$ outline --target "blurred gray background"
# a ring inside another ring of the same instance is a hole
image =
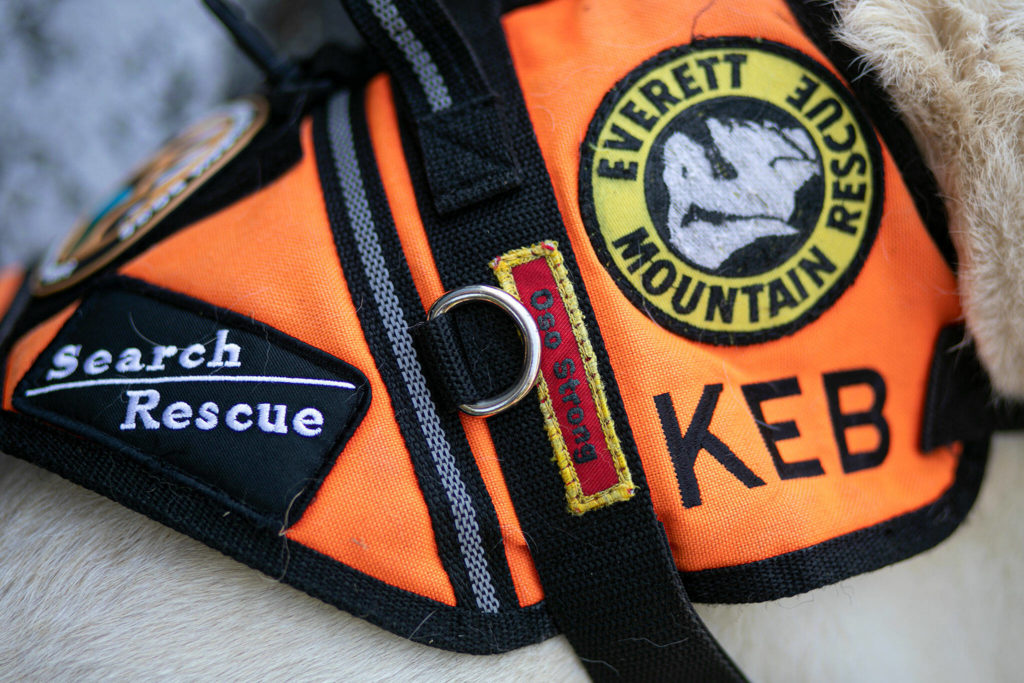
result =
[[[236,48],[228,33],[198,0],[0,0],[0,267],[32,257],[69,231],[76,219],[99,203],[121,178],[171,136],[224,99],[259,88],[263,76]],[[305,57],[328,39],[352,44],[356,37],[337,0],[243,0],[237,3],[281,52]]]

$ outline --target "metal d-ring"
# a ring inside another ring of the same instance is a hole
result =
[[[494,397],[459,406],[460,410],[472,416],[490,416],[501,412],[516,404],[526,396],[536,384],[539,373],[542,347],[539,332],[535,322],[526,308],[515,298],[501,289],[486,285],[471,285],[448,292],[435,301],[428,314],[428,319],[433,319],[458,305],[471,301],[485,301],[498,306],[513,318],[524,340],[525,354],[522,372],[514,385],[502,393]]]

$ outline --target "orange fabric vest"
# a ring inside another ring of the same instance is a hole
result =
[[[129,179],[112,201],[25,275],[13,270],[0,277],[5,361],[1,434],[4,448],[102,492],[339,606],[405,636],[430,609],[442,616],[411,638],[466,652],[502,651],[554,634],[505,454],[528,437],[545,448],[529,455],[567,518],[594,519],[640,497],[650,500],[686,589],[696,601],[759,601],[802,592],[918,553],[951,533],[972,503],[984,465],[985,439],[920,445],[939,333],[962,316],[940,208],[906,133],[865,82],[853,93],[842,48],[815,39],[816,13],[780,0],[738,0],[728,3],[549,0],[506,10],[501,28],[563,227],[485,254],[444,234],[438,222],[512,195],[526,168],[431,154],[467,127],[503,131],[486,98],[445,119],[461,98],[429,36],[405,35],[427,25],[381,9],[379,25],[426,94],[422,111],[384,74],[341,94],[301,98],[282,92],[233,103],[176,139]],[[542,344],[538,387],[519,403],[521,431],[456,411],[455,404],[515,379],[523,353],[508,318],[491,310],[476,319],[471,305],[449,330],[426,325],[426,312],[462,273],[517,296],[535,324]],[[282,473],[293,448],[309,450],[309,462]],[[247,488],[246,471],[265,478],[266,500]],[[279,568],[278,537],[293,550],[290,569]],[[479,134],[473,160],[501,141]],[[158,496],[139,492],[144,481],[170,482]],[[109,309],[137,311],[136,332]],[[493,245],[520,226],[493,225]],[[291,393],[263,393],[271,374]],[[487,330],[504,335],[489,357]]]

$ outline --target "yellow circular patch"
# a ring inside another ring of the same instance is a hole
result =
[[[875,134],[843,84],[822,65],[792,48],[764,41],[726,37],[665,51],[632,71],[606,97],[592,121],[581,155],[581,210],[593,244],[620,288],[637,306],[667,328],[698,341],[729,345],[757,343],[793,333],[822,314],[857,276],[877,231],[883,192],[879,146]]]
[[[228,102],[170,141],[125,180],[104,204],[91,216],[79,222],[63,242],[55,246],[44,258],[35,274],[35,295],[46,295],[66,289],[101,269],[154,228],[171,212],[247,146],[268,119],[269,105],[261,96]]]

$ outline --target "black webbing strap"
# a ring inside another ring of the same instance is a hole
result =
[[[380,57],[405,96],[415,127],[434,206],[441,213],[453,212],[515,187],[519,181],[519,173],[498,103],[472,53],[442,5],[434,0],[343,0],[355,24]]]
[[[417,326],[410,331],[428,377],[435,402],[444,410],[453,411],[460,405],[474,403],[495,395],[507,387],[508,382],[502,382],[498,378],[488,386],[481,386],[473,369],[474,365],[487,361],[475,348],[466,344],[458,318],[466,319],[464,310],[460,315],[440,315]],[[507,373],[497,373],[502,378],[506,378]]]
[[[921,435],[921,447],[924,452],[958,441],[974,441],[988,438],[994,430],[1024,429],[1024,404],[995,398],[988,376],[982,367],[973,346],[965,342],[966,334],[964,324],[955,324],[942,329],[937,340],[930,370]]]
[[[387,198],[377,170],[362,99],[343,92],[334,95],[325,111],[314,117],[314,136],[325,199],[340,262],[354,301],[358,301],[358,315],[411,459],[430,516],[439,553],[459,605],[473,605],[484,611],[499,612],[516,604],[515,592],[503,547],[499,522],[457,413],[435,411],[421,373],[422,361],[418,361],[406,332],[422,322],[424,311],[387,205]]]
[[[687,598],[661,525],[654,512],[643,470],[614,378],[529,119],[500,24],[497,2],[448,3],[448,10],[477,58],[465,53],[457,70],[470,70],[475,63],[482,66],[504,109],[500,115],[511,135],[513,153],[523,172],[519,186],[453,214],[439,211],[435,160],[424,159],[424,151],[407,125],[419,126],[419,84],[405,76],[395,75],[396,96],[405,112],[403,138],[421,215],[445,289],[496,281],[487,263],[496,256],[550,239],[560,245],[608,394],[608,401],[637,491],[632,499],[576,516],[568,513],[565,490],[556,467],[537,400],[533,395],[488,422],[509,491],[544,588],[547,609],[595,680],[651,680],[736,681],[744,678],[706,629]],[[463,345],[490,349],[495,358],[518,358],[521,351],[515,335],[496,335],[496,326],[461,326],[460,331]],[[430,36],[433,26],[422,18],[438,11],[437,2],[417,2],[418,11],[400,17],[427,49],[444,35]],[[365,17],[382,4],[405,11],[408,3],[349,0],[354,15]],[[371,45],[385,53],[394,49],[376,30],[365,33]],[[459,130],[458,146],[473,145],[474,125]],[[443,60],[452,61],[454,52],[448,51]]]

